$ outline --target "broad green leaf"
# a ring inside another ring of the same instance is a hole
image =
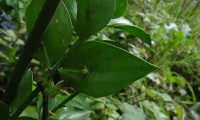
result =
[[[99,40],[101,41],[112,45],[120,48],[128,51],[128,49],[126,47],[119,43],[113,40]]]
[[[79,36],[81,40],[84,40],[88,38],[102,29],[108,24],[112,17],[113,13],[114,12],[115,0],[76,0],[77,2],[78,11],[77,14],[77,21],[76,23],[75,30]]]
[[[126,19],[122,17],[121,18],[113,19],[110,21],[109,26],[113,26],[123,30],[134,36],[139,38],[144,42],[150,45],[151,45],[151,38],[149,33],[147,33],[140,28],[134,25],[129,21]]]
[[[38,120],[36,119],[31,117],[23,116],[24,117],[20,117],[16,120]]]
[[[26,23],[28,35],[30,33],[34,25],[39,14],[42,9],[43,3],[44,5],[45,0],[32,0],[27,9],[25,17],[26,17]]]
[[[14,99],[11,105],[11,113],[14,113],[22,104],[25,100],[30,94],[32,91],[32,89],[33,75],[32,71],[28,70],[24,76],[23,77],[20,83],[20,85],[15,98]]]
[[[73,25],[75,25],[77,14],[77,5],[76,0],[63,0],[63,1],[67,8],[69,12]]]
[[[116,0],[115,9],[114,13],[113,18],[117,18],[123,16],[123,15],[127,8],[128,2],[128,0]]]
[[[4,103],[0,101],[0,120],[9,120],[9,110],[8,106]]]
[[[53,17],[44,34],[42,40],[43,38],[43,41],[40,46],[36,54],[38,59],[47,66],[50,67],[54,66],[63,56],[66,51],[71,40],[72,34],[72,25],[69,13],[66,7],[62,1],[61,1]],[[32,1],[29,6],[26,13],[26,16],[27,30],[29,34],[31,30],[43,5],[45,0],[32,0]]]
[[[38,112],[35,106],[27,106],[29,107],[25,107],[27,108],[22,112],[20,116],[27,116],[35,118],[39,118],[39,113],[38,115],[39,110]]]
[[[127,86],[133,82],[143,77],[157,68],[151,64],[147,62],[122,49],[106,43],[98,41],[88,41],[83,43],[75,49],[70,52],[67,57],[64,68],[59,70],[61,77],[65,80],[69,81],[74,88],[78,91],[95,97],[99,97],[106,96],[118,91]]]

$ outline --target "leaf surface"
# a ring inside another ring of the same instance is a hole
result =
[[[151,39],[150,34],[145,32],[145,31],[138,27],[134,25],[128,20],[122,17],[120,18],[112,19],[109,24],[109,26],[116,27],[125,31],[134,36],[139,38],[144,42],[150,45],[151,45]]]
[[[115,9],[114,13],[113,18],[117,18],[123,16],[123,15],[125,12],[127,8],[128,2],[128,0],[116,0]]]
[[[147,117],[146,116],[142,108],[128,104],[129,103],[124,103],[123,105],[124,109],[124,113],[123,116],[118,120],[146,120]]]
[[[23,77],[20,83],[19,88],[17,92],[16,96],[13,101],[11,105],[11,111],[12,113],[16,112],[16,110],[20,107],[27,97],[31,94],[32,90],[33,75],[32,71],[28,70],[27,71]]]
[[[64,68],[59,70],[61,77],[65,80],[69,81],[74,88],[80,92],[87,94],[94,97],[99,97],[106,96],[118,91],[127,86],[133,82],[143,77],[157,68],[151,64],[147,62],[122,49],[106,43],[98,41],[88,41],[83,43],[75,49],[70,52],[67,57]]]
[[[63,0],[63,1],[67,8],[69,12],[71,20],[74,26],[74,23],[75,25],[77,18],[76,20],[77,14],[77,5],[76,0]]]
[[[54,66],[57,62],[61,59],[68,48],[68,46],[70,43],[72,35],[72,24],[70,16],[68,11],[64,3],[61,1],[50,23],[45,31],[45,32],[42,38],[43,40],[36,54],[38,59],[47,66],[50,67]],[[40,11],[41,11],[43,5],[45,0],[32,0],[32,1],[29,6],[26,13],[26,16],[27,30],[29,34],[32,28],[35,23]]]
[[[76,0],[77,2],[77,6],[78,10],[77,15],[77,20],[75,28],[75,30],[79,36],[81,38],[79,39],[85,40],[94,34],[95,34],[105,27],[108,24],[112,17],[114,10],[115,4],[115,0]]]

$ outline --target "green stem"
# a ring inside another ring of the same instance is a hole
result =
[[[41,88],[44,90],[42,90],[43,104],[43,109],[42,116],[42,120],[48,120],[48,115],[49,117],[48,112],[48,97],[47,93],[46,93],[44,88]]]
[[[71,48],[69,48],[63,57],[62,59],[61,57],[61,61],[60,59],[52,69],[55,70],[61,67],[66,59],[67,59],[68,54],[79,45],[83,42],[85,41],[83,40],[80,39],[76,40],[76,41]]]
[[[79,92],[75,92],[73,93],[67,98],[55,107],[50,111],[53,112],[53,113],[60,109],[62,107],[76,96],[80,93]]]
[[[18,110],[12,115],[11,120],[16,120],[19,116],[24,110],[32,101],[38,94],[40,92],[40,88],[38,86],[29,96],[23,103],[19,108],[20,109],[16,109]]]
[[[52,18],[57,7],[60,1],[61,0],[45,0],[45,2],[42,9],[30,34],[26,44],[23,49],[22,53],[20,57],[13,73],[10,80],[9,81],[3,98],[3,102],[4,102],[9,106],[11,103],[16,94],[18,88],[21,80],[33,57],[42,39],[41,39],[44,32]]]

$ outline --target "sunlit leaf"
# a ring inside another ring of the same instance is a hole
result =
[[[55,113],[56,114],[49,119],[52,120],[89,120],[89,117],[91,113],[91,111],[84,110],[80,110],[71,108],[64,107],[62,108]]]
[[[150,45],[151,45],[151,41],[150,34],[145,32],[145,31],[138,27],[134,25],[129,21],[126,19],[122,17],[121,18],[113,19],[110,21],[109,26],[113,26],[123,30],[129,33],[134,36],[139,38],[144,42]]]
[[[140,108],[136,106],[131,105],[127,103],[124,103],[123,105],[124,109],[124,113],[122,117],[121,116],[120,120],[146,120],[146,116],[142,108]]]
[[[122,49],[106,43],[98,41],[87,41],[82,44],[68,54],[68,59],[66,60],[64,68],[59,70],[60,73],[63,79],[69,81],[74,88],[79,91],[94,97],[100,97],[108,95],[118,91],[127,86],[133,82],[143,77],[157,68],[151,64],[147,62]]]

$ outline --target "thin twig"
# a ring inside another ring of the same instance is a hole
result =
[[[130,90],[131,88],[131,92],[132,104],[134,104],[134,97],[135,99],[134,95],[135,97],[134,93],[133,84],[131,84],[132,85],[129,85]]]
[[[54,113],[62,107],[76,96],[80,93],[79,92],[75,92],[73,93],[67,98],[55,107],[50,111],[53,113]]]

